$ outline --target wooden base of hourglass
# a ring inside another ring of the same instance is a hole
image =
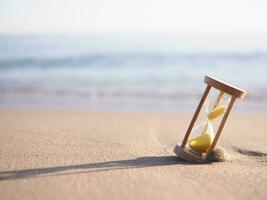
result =
[[[209,76],[205,76],[205,77],[204,81],[207,85],[206,89],[201,99],[193,117],[191,121],[187,131],[184,137],[182,144],[177,144],[174,149],[174,152],[181,158],[187,161],[201,161],[205,160],[206,156],[214,150],[223,128],[232,108],[236,98],[242,98],[246,95],[246,91],[225,83]],[[186,145],[190,134],[193,127],[201,109],[210,91],[211,87],[213,87],[221,91],[221,92],[217,100],[218,102],[221,97],[222,97],[223,93],[226,93],[232,95],[232,97],[221,122],[214,139],[207,153],[203,154],[196,152],[192,150]]]
[[[190,147],[185,146],[187,147],[183,148],[182,149],[181,144],[177,144],[174,149],[174,153],[184,160],[191,162],[200,161],[204,161],[206,157],[206,154],[199,153],[190,149]]]

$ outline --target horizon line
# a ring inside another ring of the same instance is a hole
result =
[[[135,33],[121,32],[107,32],[103,33],[83,32],[1,32],[0,30],[0,36],[82,36],[95,37],[99,37],[104,36],[102,37],[109,36],[107,37],[116,36],[127,36],[131,37],[154,36],[159,36],[157,37],[163,36],[163,37],[167,36],[171,37],[178,36],[254,36],[267,37],[267,32],[171,32],[173,33],[164,32],[146,33],[148,32],[141,33],[133,32]]]

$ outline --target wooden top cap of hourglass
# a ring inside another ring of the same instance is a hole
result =
[[[225,92],[231,95],[235,96],[239,98],[243,98],[246,94],[246,91],[232,85],[219,80],[213,77],[206,75],[204,79],[204,82],[208,85],[217,89]]]

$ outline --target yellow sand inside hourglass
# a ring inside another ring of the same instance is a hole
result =
[[[188,141],[188,144],[192,150],[193,150],[200,153],[204,153],[208,151],[213,141],[214,135],[213,137],[213,133],[211,133],[208,131],[207,124],[201,135],[193,138]],[[227,106],[223,106],[219,105],[220,106],[216,106],[209,114],[208,112],[207,119],[210,121],[222,115],[223,115],[226,110]]]
[[[200,136],[194,138],[189,141],[189,143],[188,143],[191,149],[196,151],[200,153],[202,153],[207,152],[212,143],[213,139],[213,138],[212,134],[206,133],[205,133]]]
[[[208,119],[211,120],[212,120],[218,117],[224,113],[226,109],[226,106],[218,106],[214,108],[207,116]]]

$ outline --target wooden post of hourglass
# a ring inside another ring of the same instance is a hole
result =
[[[180,157],[185,160],[190,161],[197,161],[204,160],[209,153],[213,151],[217,143],[222,132],[224,126],[232,108],[234,103],[237,98],[243,98],[247,92],[243,90],[214,78],[209,76],[205,76],[204,81],[207,85],[207,86],[203,95],[196,110],[188,128],[181,145],[177,144],[174,149],[174,152]],[[217,89],[221,91],[219,95],[216,100],[214,107],[216,107],[220,102],[224,94],[225,93],[226,93],[232,96],[229,104],[227,107],[226,111],[220,124],[214,139],[207,153],[208,154],[202,154],[194,151],[190,149],[186,146],[188,139],[191,133],[193,127],[196,121],[202,107],[212,87]]]
[[[234,96],[232,96],[231,100],[224,115],[219,127],[216,134],[214,139],[209,149],[207,154],[211,153],[214,149],[220,136],[226,121],[229,115],[234,103],[236,99],[236,97]]]
[[[197,118],[204,103],[208,95],[211,88],[211,86],[207,85],[206,89],[197,108],[193,117],[188,128],[182,143],[181,147],[184,148],[185,148],[186,145],[190,134],[193,127]]]
[[[192,129],[198,116],[201,109],[204,103],[211,88],[209,85],[206,88],[206,89],[199,104],[191,122],[185,136],[183,141],[181,147],[184,148],[187,142]],[[221,91],[217,98],[215,103],[213,107],[213,109],[217,106],[218,106],[223,96],[224,92]],[[205,127],[203,132],[205,132],[206,131],[208,126]]]

